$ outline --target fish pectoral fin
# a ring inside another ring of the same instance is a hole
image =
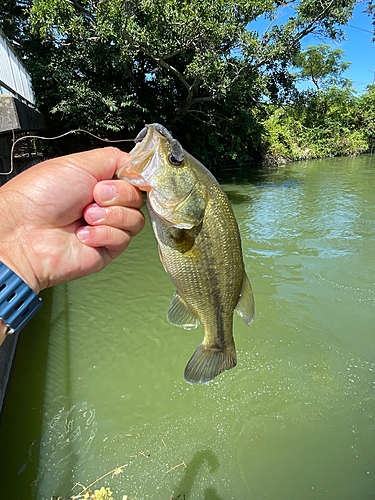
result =
[[[188,330],[197,328],[200,322],[199,321],[180,296],[176,290],[167,315],[168,322],[176,326],[178,326]]]
[[[184,377],[186,381],[192,384],[200,383],[205,384],[214,379],[219,374],[236,366],[237,360],[236,352],[234,342],[230,343],[232,344],[223,347],[209,346],[202,343],[196,350],[185,368]]]
[[[239,300],[236,307],[237,312],[247,325],[250,326],[252,323],[254,318],[255,308],[254,299],[251,286],[249,279],[245,273],[244,279],[240,296]]]

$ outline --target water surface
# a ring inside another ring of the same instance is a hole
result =
[[[184,331],[167,323],[166,314],[175,289],[161,264],[149,222],[127,251],[102,273],[45,292],[42,311],[21,335],[0,430],[1,498],[49,499],[54,495],[78,495],[83,488],[75,483],[87,486],[114,469],[124,465],[118,477],[110,473],[92,487],[110,486],[117,500],[126,495],[140,499],[171,499],[184,492],[186,499],[323,500],[374,499],[375,489],[375,327],[375,288],[374,265],[375,222],[375,160],[366,155],[354,158],[341,158],[292,164],[277,170],[223,171],[220,180],[234,207],[242,236],[245,265],[255,293],[256,319],[249,329],[237,315],[233,324],[239,364],[208,385],[191,386],[183,380],[184,367],[203,337],[203,330]]]

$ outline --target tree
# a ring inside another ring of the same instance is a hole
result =
[[[349,82],[342,77],[342,73],[350,67],[351,63],[342,61],[342,57],[345,52],[341,49],[331,49],[329,45],[320,44],[317,46],[309,46],[306,51],[302,51],[297,54],[294,63],[296,67],[301,69],[296,76],[301,79],[306,79],[312,82],[316,87],[318,91],[323,87],[331,85],[343,86]]]
[[[372,23],[374,27],[374,34],[373,41],[375,41],[375,1],[373,0],[367,0],[367,8],[364,12],[368,13],[372,18]]]
[[[356,105],[356,111],[355,115],[356,119],[356,124],[357,128],[361,128],[366,136],[369,146],[372,152],[373,151],[375,139],[375,85],[368,85],[365,93],[360,96],[357,100]]]
[[[2,0],[0,4],[0,26],[16,48],[20,48],[25,37],[24,35],[28,30],[29,22],[27,12],[29,12],[33,4],[33,0]]]
[[[282,26],[275,23],[281,4],[279,0],[117,0],[28,0],[24,0],[25,8],[13,18],[19,32],[12,32],[4,11],[0,11],[0,23],[19,49],[32,76],[38,105],[53,125],[65,128],[78,126],[97,132],[122,132],[128,136],[145,122],[160,121],[172,126],[182,140],[186,135],[195,150],[195,139],[207,138],[207,160],[212,163],[214,158],[226,161],[239,158],[239,151],[251,155],[261,134],[261,127],[256,128],[257,116],[266,100],[276,101],[281,95],[283,99],[293,87],[293,78],[288,70],[300,47],[300,42],[307,34],[316,33],[338,39],[344,34],[340,26],[346,23],[354,7],[352,0],[297,0],[288,2],[291,15]],[[269,18],[271,24],[264,34],[259,35],[251,23],[261,16]],[[21,5],[18,0],[6,0],[10,5]]]

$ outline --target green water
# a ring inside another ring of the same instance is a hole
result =
[[[117,467],[127,464],[119,476],[108,475],[92,487],[110,485],[116,500],[124,496],[166,500],[185,492],[186,499],[323,500],[373,499],[375,494],[375,295],[374,253],[375,237],[375,159],[366,155],[355,158],[342,158],[293,164],[275,171],[227,172],[219,179],[232,202],[241,231],[246,268],[254,290],[257,317],[249,329],[236,314],[233,328],[238,354],[238,365],[208,385],[191,386],[183,380],[184,367],[203,336],[203,328],[188,332],[168,324],[165,317],[175,289],[162,268],[149,222],[127,251],[103,273],[44,292],[44,309],[21,335],[0,430],[0,497],[6,499],[50,499],[52,495],[78,494],[82,488],[74,484],[88,485]]]

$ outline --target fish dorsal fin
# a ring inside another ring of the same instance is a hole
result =
[[[167,317],[168,321],[172,324],[186,329],[188,330],[197,328],[199,324],[199,320],[195,316],[180,296],[176,291],[170,306]]]
[[[245,272],[241,293],[239,300],[236,307],[237,312],[249,327],[252,324],[254,317],[255,310],[254,299],[250,282]]]

